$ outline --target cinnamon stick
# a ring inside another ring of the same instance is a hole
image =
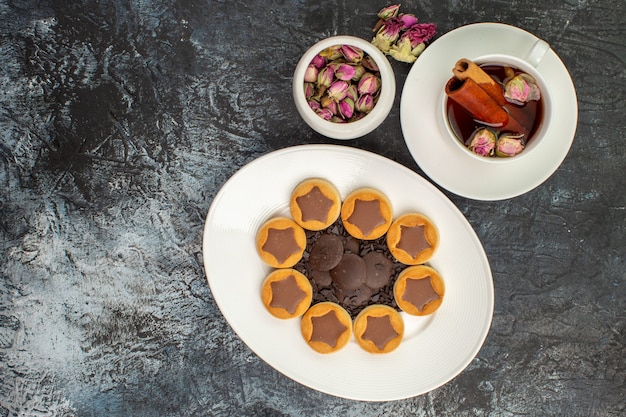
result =
[[[504,107],[509,114],[509,124],[502,130],[506,130],[520,134],[524,134],[527,138],[530,133],[534,125],[534,119],[529,117],[528,113],[524,112],[521,108],[511,103],[507,103]]]
[[[462,80],[455,78],[451,78],[447,83],[445,87],[445,92],[449,98],[455,101],[471,114],[473,118],[487,125],[494,127],[504,127],[509,121],[509,115],[499,103],[492,97],[477,83],[471,78],[466,78]]]
[[[479,66],[472,61],[464,58],[457,61],[452,71],[455,77],[460,80],[472,79],[476,83],[491,97],[501,106],[505,106],[506,102],[501,86]]]

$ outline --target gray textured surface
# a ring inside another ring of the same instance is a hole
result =
[[[219,188],[240,166],[272,150],[298,144],[331,142],[306,128],[291,104],[291,74],[302,52],[318,39],[339,33],[368,38],[382,1],[211,1],[0,1],[0,416],[373,416],[382,415],[407,416],[617,416],[626,414],[626,262],[626,145],[626,7],[623,0],[407,1],[401,9],[438,24],[439,35],[464,24],[481,21],[498,21],[519,26],[550,42],[571,72],[579,97],[579,124],[573,147],[561,167],[540,187],[520,197],[500,202],[476,202],[447,193],[471,222],[484,245],[493,269],[496,297],[493,324],[483,348],[468,368],[450,383],[423,396],[390,403],[363,403],[336,398],[308,389],[279,374],[250,351],[231,330],[213,300],[202,267],[201,238],[206,211]],[[400,132],[398,94],[394,108],[383,126],[366,137],[344,144],[377,152],[422,173],[408,153]],[[410,66],[394,62],[399,94]]]

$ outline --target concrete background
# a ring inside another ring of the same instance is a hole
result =
[[[291,76],[301,54],[319,39],[342,33],[370,39],[377,11],[388,3],[366,0],[299,0],[237,1],[192,0],[64,1],[0,0],[0,416],[514,416],[622,416],[626,411],[626,289],[625,278],[626,216],[626,5],[623,0],[405,1],[401,10],[438,25],[438,35],[472,22],[497,21],[521,27],[548,41],[570,71],[579,99],[579,122],[574,144],[563,164],[543,185],[519,197],[497,202],[474,201],[444,191],[469,219],[484,246],[492,266],[496,297],[492,328],[481,351],[464,372],[446,385],[420,397],[383,404],[351,401],[313,391],[283,376],[253,354],[232,331],[213,300],[203,271],[201,237],[207,210],[222,184],[246,163],[270,151],[298,144],[334,142],[311,131],[298,116],[291,97]],[[399,118],[400,96],[410,65],[393,61],[399,91],[392,112],[381,127],[365,137],[342,143],[379,153],[423,174],[408,152],[402,136]]]

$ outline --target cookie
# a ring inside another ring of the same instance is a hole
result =
[[[269,220],[261,226],[256,237],[256,244],[257,250],[262,260],[270,266],[276,268],[288,268],[293,266],[302,258],[306,245],[306,234],[303,228],[291,219],[284,217],[277,217]]]
[[[434,313],[442,304],[445,292],[445,287],[444,282],[439,272],[430,266],[422,265],[417,265],[408,267],[400,273],[394,287],[394,297],[397,304],[402,310],[409,314],[419,316],[424,316]]]
[[[277,269],[268,275],[262,284],[261,293],[261,298],[264,305],[269,312],[274,316],[281,319],[288,319],[298,317],[304,314],[311,304],[312,300],[312,287],[308,279],[301,273],[293,269]]]
[[[379,304],[369,306],[362,310],[354,320],[354,335],[359,346],[368,352],[377,354],[382,353],[388,353],[396,349],[401,343],[404,333],[404,322],[399,312],[389,306]]]
[[[337,304],[332,302],[321,302],[310,307],[303,316],[301,322],[301,332],[304,339],[311,348],[319,353],[326,354],[335,352],[341,349],[347,344],[351,337],[352,333],[352,321],[350,316],[346,310]]]
[[[318,178],[309,178],[298,184],[291,194],[289,205],[291,214],[296,223],[305,229],[315,231],[324,229],[333,223],[338,217],[340,213],[341,203],[341,197],[338,191],[334,185],[326,180]]]
[[[386,239],[388,247],[395,259],[406,265],[416,265],[425,263],[432,258],[439,244],[439,235],[438,230],[432,221],[427,217],[418,213],[410,213],[398,217],[391,225],[387,232]]]
[[[390,227],[392,220],[392,207],[390,202],[386,196],[381,192],[373,188],[365,187],[356,190],[349,194],[344,201],[341,208],[341,219],[346,230],[350,235],[358,239],[365,240],[371,240],[376,239],[384,235]]]

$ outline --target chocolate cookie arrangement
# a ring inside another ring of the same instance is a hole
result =
[[[261,291],[263,304],[272,315],[281,319],[301,318],[301,334],[310,347],[320,353],[332,353],[344,347],[353,335],[360,347],[371,353],[389,353],[399,346],[404,334],[404,322],[399,312],[420,316],[434,313],[442,303],[445,289],[443,280],[436,270],[424,264],[434,255],[439,243],[438,229],[427,217],[419,213],[404,214],[394,221],[391,203],[381,191],[367,187],[354,190],[343,201],[334,185],[324,179],[310,178],[300,183],[293,191],[290,200],[290,211],[293,218],[279,217],[270,219],[260,227],[256,240],[257,249],[264,262],[276,269],[264,280]]]

